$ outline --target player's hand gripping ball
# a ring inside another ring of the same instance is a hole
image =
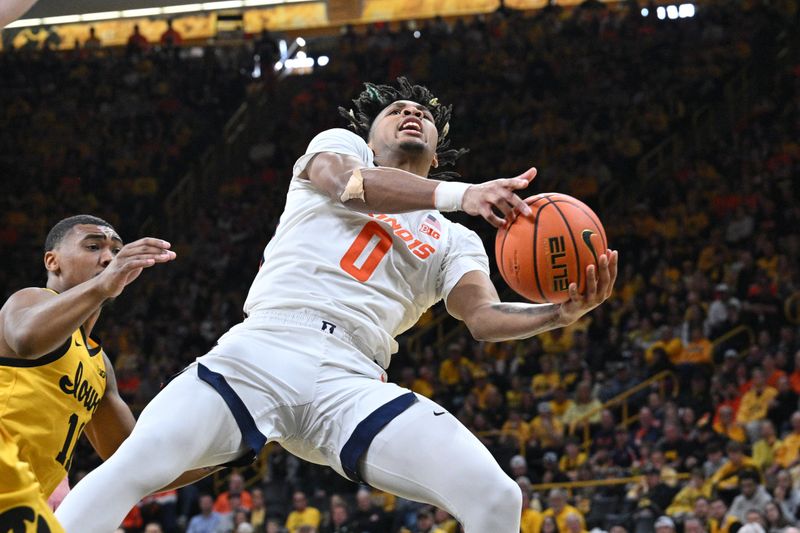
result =
[[[532,216],[519,216],[511,223],[498,230],[495,246],[497,264],[503,278],[514,291],[535,303],[562,303],[569,300],[568,286],[573,282],[577,283],[579,293],[584,293],[586,282],[586,267],[591,264],[597,265],[599,256],[607,250],[608,246],[605,230],[596,214],[582,202],[565,194],[545,193],[526,199],[533,212]]]

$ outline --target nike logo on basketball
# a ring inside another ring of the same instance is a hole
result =
[[[440,416],[446,413],[444,411],[440,412],[437,412],[435,411],[433,412],[434,416]]]
[[[594,235],[594,232],[588,229],[582,230],[582,238],[584,242],[591,252],[595,262],[595,264],[598,264],[598,258],[594,247],[591,241],[591,236]]]

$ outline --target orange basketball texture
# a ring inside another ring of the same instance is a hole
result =
[[[576,282],[580,293],[586,288],[586,267],[590,264],[597,264],[597,257],[608,248],[606,234],[601,222],[594,212],[582,202],[568,195],[557,193],[544,193],[525,200],[533,212],[533,217],[518,216],[512,224],[498,230],[495,246],[496,260],[502,277],[514,291],[535,303],[562,303],[569,299],[568,287],[571,282]],[[601,248],[597,250],[591,240],[593,234],[599,235]]]

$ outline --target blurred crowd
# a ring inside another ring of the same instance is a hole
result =
[[[0,55],[3,76],[0,167],[9,176],[0,249],[11,261],[0,277],[3,293],[44,282],[36,267],[46,229],[64,215],[91,211],[118,225],[125,239],[135,239],[144,217],[161,216],[166,193],[216,138],[224,121],[243,100],[267,93],[270,119],[262,125],[243,172],[229,176],[178,235],[157,235],[173,241],[179,261],[148,273],[105,314],[96,328],[115,366],[121,394],[138,410],[154,395],[167,377],[207,350],[221,333],[241,319],[242,301],[281,210],[292,164],[318,130],[343,125],[335,110],[357,94],[363,81],[388,81],[401,74],[431,87],[443,103],[453,103],[452,144],[472,149],[456,167],[467,181],[514,175],[534,164],[541,170],[531,192],[557,189],[585,200],[603,219],[612,246],[621,251],[621,269],[614,297],[576,325],[521,342],[477,343],[465,334],[442,346],[431,333],[410,349],[404,341],[389,371],[391,379],[439,402],[477,434],[524,492],[522,532],[582,532],[596,527],[616,533],[787,532],[800,519],[800,305],[795,299],[800,286],[800,64],[790,52],[798,40],[796,13],[780,3],[709,3],[699,5],[694,19],[660,20],[631,3],[610,7],[590,2],[572,11],[551,7],[532,13],[506,12],[455,21],[436,19],[396,28],[379,25],[308,43],[309,53],[328,53],[332,63],[311,75],[281,79],[252,77],[254,43],[241,48],[206,47],[201,55],[168,44],[86,52],[14,51]],[[455,533],[459,525],[444,512],[349,483],[330,470],[304,463],[271,445],[262,471],[234,472],[222,487],[210,480],[143,500],[123,524],[125,532],[364,532]],[[646,183],[635,171],[638,158],[671,134],[684,132],[693,111],[724,98],[726,82],[745,70],[759,73],[759,92],[737,122],[708,143],[686,146],[670,172]],[[78,448],[71,475],[74,481],[97,463],[87,445]],[[478,231],[493,251],[493,232],[484,223],[457,215],[455,219]],[[614,406],[603,405],[653,377],[658,378]],[[609,483],[552,487],[547,484],[598,480]],[[437,320],[443,309],[435,309],[423,321]]]

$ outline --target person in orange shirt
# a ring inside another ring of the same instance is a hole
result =
[[[690,341],[672,361],[676,366],[687,365],[695,366],[700,365],[709,365],[713,363],[713,346],[710,340],[704,337],[702,328],[694,326],[691,330],[691,336]]]
[[[794,367],[794,371],[790,375],[790,382],[793,390],[798,394],[800,394],[800,349],[795,354]]]
[[[762,365],[767,385],[776,389],[777,384],[781,377],[786,375],[786,372],[776,366],[775,358],[768,354],[763,358]]]
[[[180,45],[182,42],[182,37],[180,33],[173,28],[173,23],[172,19],[167,19],[167,29],[163,33],[160,38],[160,42],[162,46],[172,47]]]
[[[228,486],[228,490],[220,494],[214,503],[213,510],[218,513],[229,513],[232,511],[229,500],[232,494],[239,494],[241,501],[241,506],[249,511],[252,507],[252,499],[250,494],[244,487],[244,479],[239,473],[234,472],[229,476]]]

